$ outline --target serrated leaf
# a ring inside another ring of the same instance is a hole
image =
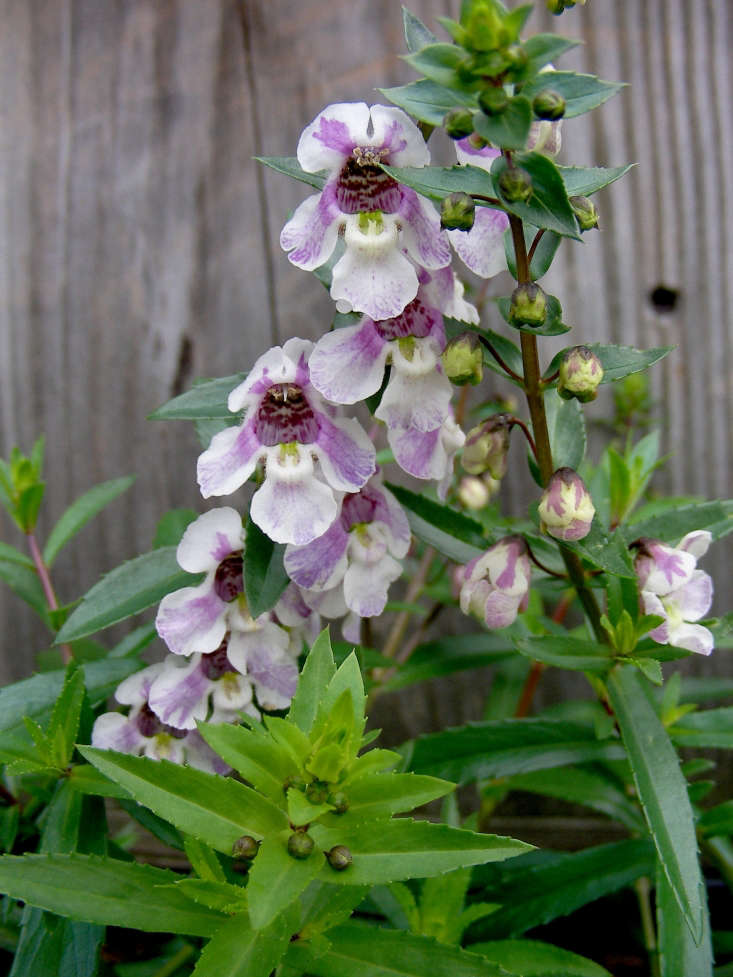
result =
[[[625,755],[622,745],[616,739],[598,740],[593,725],[558,720],[538,719],[507,719],[470,724],[462,727],[422,736],[402,747],[412,770],[461,783],[477,779],[497,778],[520,773],[598,760],[624,759]]]
[[[249,872],[247,889],[249,902],[249,916],[253,928],[258,929],[268,925],[274,918],[296,900],[309,884],[321,871],[325,863],[323,851],[314,849],[308,857],[301,859],[295,858],[288,853],[287,842],[292,831],[288,830],[264,840]]]
[[[106,575],[85,594],[80,604],[72,613],[56,637],[56,643],[60,644],[93,634],[130,617],[157,603],[167,594],[182,587],[195,585],[202,579],[202,575],[191,575],[180,569],[176,559],[176,547],[169,546],[157,549],[124,563]]]
[[[282,958],[297,927],[297,915],[289,912],[276,918],[265,928],[254,930],[248,925],[246,916],[237,916],[223,923],[204,949],[193,972],[193,977],[269,977]]]
[[[42,586],[34,567],[28,565],[14,558],[10,559],[4,558],[0,553],[0,579],[6,583],[14,593],[24,601],[43,619],[45,623],[49,624],[48,608]]]
[[[147,418],[151,420],[167,420],[232,419],[233,415],[227,408],[228,394],[246,378],[247,373],[238,373],[230,376],[199,381],[192,389],[174,398],[155,410]]]
[[[506,109],[498,115],[490,116],[481,111],[476,112],[473,117],[474,129],[479,135],[497,147],[510,150],[522,150],[527,142],[533,117],[530,100],[522,94],[509,99]]]
[[[386,775],[382,774],[372,774],[353,781],[349,786],[346,794],[349,805],[347,815],[333,815],[328,822],[333,827],[348,817],[348,823],[356,819],[363,820],[387,817],[397,813],[406,812],[451,793],[456,785],[440,779],[409,773],[403,774],[391,773]]]
[[[527,202],[507,202],[501,195],[499,185],[499,176],[508,167],[505,157],[498,157],[492,165],[491,175],[494,186],[494,195],[499,197],[508,211],[537,227],[553,231],[557,234],[579,240],[580,236],[573,210],[568,200],[568,194],[561,174],[556,165],[547,157],[539,153],[515,153],[514,162],[530,175],[532,182],[532,195]]]
[[[285,545],[273,542],[249,517],[246,526],[244,554],[244,578],[245,594],[250,614],[254,618],[273,608],[290,582],[283,564]]]
[[[432,678],[493,664],[515,656],[510,637],[502,633],[484,632],[474,634],[462,634],[426,643],[418,646],[408,660],[383,687],[384,691],[393,691]]]
[[[424,936],[386,929],[375,930],[373,926],[361,922],[351,921],[328,931],[330,947],[325,954],[316,956],[305,941],[296,941],[290,944],[285,960],[299,973],[306,972],[314,977],[423,977],[428,973],[433,977],[516,977],[482,957],[457,947],[446,946]]]
[[[678,720],[669,730],[670,734],[678,745],[688,747],[699,747],[729,749],[733,748],[733,707],[725,707],[689,713]]]
[[[384,165],[381,168],[399,182],[415,190],[422,195],[434,200],[439,201],[453,192],[461,191],[470,194],[480,194],[486,196],[496,197],[495,187],[490,175],[483,169],[469,165],[456,165],[449,167],[428,166],[424,167],[395,167]],[[476,200],[477,206],[482,204],[482,200]]]
[[[133,798],[183,831],[206,843],[216,850],[230,855],[234,841],[244,835],[251,835],[258,839],[287,827],[287,819],[283,811],[253,790],[235,781],[189,767],[183,767],[165,760],[156,760],[85,747],[79,749],[87,760],[129,792]]]
[[[67,669],[64,684],[60,695],[55,704],[47,732],[47,737],[52,750],[55,765],[62,769],[68,765],[72,756],[81,716],[81,711],[85,695],[84,674],[79,667],[72,663]]]
[[[709,529],[716,536],[716,529],[721,536],[726,522],[733,528],[733,521],[727,512],[725,505],[716,501],[712,501],[677,507],[672,511],[630,523],[625,529],[629,540],[644,536],[659,539],[666,542],[678,542],[686,534],[694,530]]]
[[[704,904],[703,934],[698,946],[693,939],[689,930],[685,924],[673,891],[660,866],[657,864],[655,897],[658,939],[658,948],[661,977],[691,977],[695,974],[706,975],[713,973],[713,955],[711,943],[710,924],[706,907]]]
[[[198,728],[205,741],[217,753],[247,781],[272,800],[281,803],[284,797],[283,786],[288,778],[299,773],[299,768],[289,752],[270,738],[237,725],[210,723],[201,723]]]
[[[449,89],[428,79],[423,79],[402,86],[378,90],[391,102],[418,120],[437,127],[442,125],[445,115],[455,107],[477,108],[475,95]]]
[[[470,945],[471,951],[485,957],[495,964],[525,977],[604,977],[612,977],[607,970],[595,962],[560,947],[534,940],[501,940]]]
[[[226,877],[216,854],[210,847],[194,837],[189,836],[184,839],[184,850],[194,870],[201,880],[224,882]]]
[[[606,673],[613,663],[612,651],[609,646],[585,639],[562,636],[546,635],[544,636],[520,638],[515,641],[516,647],[522,654],[531,659],[541,661],[547,664],[566,669]]]
[[[607,684],[610,701],[618,722],[631,765],[634,781],[659,858],[693,939],[698,943],[702,937],[704,886],[697,857],[697,845],[693,815],[688,796],[686,782],[679,768],[679,760],[666,732],[640,683],[640,678],[633,667],[627,666],[612,670]]]
[[[467,86],[462,82],[456,72],[458,68],[466,62],[468,56],[464,50],[456,45],[438,42],[424,46],[418,51],[407,55],[404,59],[418,72],[422,74],[427,78],[451,89],[466,90]]]
[[[326,627],[318,636],[311,648],[299,677],[297,689],[291,703],[288,718],[293,722],[306,734],[310,733],[318,711],[318,706],[327,686],[335,674],[336,668],[331,647],[329,631]]]
[[[19,856],[3,856],[0,860],[0,891],[46,910],[81,921],[130,927],[146,931],[158,931],[162,928],[171,932],[210,937],[222,920],[219,914],[193,905],[185,896],[169,886],[179,878],[175,873],[135,863],[79,854],[42,854]]]
[[[573,196],[590,196],[624,176],[636,164],[628,164],[620,166],[607,168],[601,167],[587,167],[561,166],[557,167],[562,177],[568,197]]]
[[[593,75],[566,71],[548,71],[540,74],[522,88],[522,92],[530,101],[538,94],[547,89],[559,93],[565,100],[566,105],[563,118],[567,119],[579,116],[598,107],[625,87],[625,83],[619,83],[604,81]]]
[[[46,542],[43,552],[44,562],[50,567],[63,547],[96,515],[130,487],[135,480],[135,476],[127,476],[96,485],[77,499],[68,507],[54,526]]]
[[[410,53],[415,53],[430,44],[436,43],[438,39],[423,23],[420,19],[403,6],[402,8],[403,24],[406,45]]]
[[[327,865],[321,871],[321,879],[326,882],[348,885],[373,885],[413,878],[429,877],[456,869],[514,857],[528,851],[532,846],[510,838],[477,833],[430,822],[401,818],[392,820],[358,824],[348,827],[327,827],[322,824],[313,824],[309,832],[319,848],[327,850],[336,845],[345,845],[352,854],[353,862],[345,871],[337,872]]]
[[[295,157],[253,157],[256,161],[276,171],[313,187],[318,190],[322,190],[325,184],[328,175],[326,171],[320,171],[316,173],[308,173],[304,171]]]
[[[621,577],[630,579],[635,577],[632,561],[627,546],[626,538],[623,532],[618,530],[608,535],[601,530],[597,516],[593,522],[589,533],[583,540],[563,544],[568,548],[572,550],[595,566],[607,572]]]
[[[360,739],[365,721],[364,714],[366,699],[361,671],[356,655],[352,653],[338,668],[324,691],[318,711],[318,715],[314,728],[314,735],[321,725],[327,722],[329,716],[337,705],[338,701],[344,692],[349,691],[351,698],[351,709],[355,731]]]
[[[242,887],[228,883],[223,879],[217,880],[198,878],[183,878],[175,883],[175,889],[183,894],[193,902],[206,907],[217,912],[229,915],[246,912],[247,908],[247,901],[246,890]]]
[[[411,528],[415,534],[447,556],[457,562],[466,563],[480,554],[493,541],[484,539],[483,529],[479,523],[443,504],[434,501],[403,487],[390,483],[385,483],[389,489],[406,509]]]
[[[545,403],[548,431],[554,468],[568,467],[577,471],[585,455],[586,437],[584,415],[577,400],[563,400],[554,389],[548,389],[545,393]]]

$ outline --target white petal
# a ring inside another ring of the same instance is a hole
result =
[[[163,663],[155,663],[129,676],[120,683],[115,692],[115,699],[122,704],[138,707],[147,701],[150,688],[152,683],[163,668]]]
[[[321,193],[309,197],[300,204],[289,221],[283,227],[280,236],[280,245],[288,254],[289,260],[296,266],[305,270],[311,271],[327,262],[334,250],[344,217],[337,204],[333,184],[327,184]]]
[[[362,145],[389,150],[384,159],[392,166],[427,166],[431,160],[424,137],[414,122],[399,108],[375,104],[371,109],[371,119],[373,126],[373,134],[369,142]]]
[[[252,499],[250,513],[254,522],[275,542],[303,545],[323,534],[337,516],[338,507],[332,489],[315,476],[313,463],[309,451],[297,445],[297,454],[281,455],[279,445],[268,450],[264,483],[255,493]]]
[[[689,651],[707,656],[712,652],[714,645],[714,639],[712,634],[708,629],[701,625],[684,622],[670,631],[668,643],[675,647],[684,648]]]
[[[302,168],[307,172],[317,172],[324,169],[338,171],[356,146],[368,145],[367,136],[370,114],[369,108],[364,102],[359,103],[334,103],[323,109],[305,129],[301,135],[297,149],[297,158]]]
[[[168,656],[164,663],[165,667],[152,684],[149,699],[149,706],[162,722],[177,729],[195,729],[197,720],[206,720],[212,683],[201,670],[201,655],[195,654],[188,661],[176,656]]]
[[[310,376],[313,386],[325,397],[338,404],[352,404],[365,399],[378,391],[382,383],[389,346],[376,330],[372,321],[366,317],[362,322],[354,326],[342,328],[326,334],[318,341],[309,361]]]
[[[310,446],[313,453],[318,459],[326,481],[334,489],[347,492],[357,492],[367,481],[376,469],[376,453],[372,441],[355,418],[327,418],[322,415],[319,419],[319,435],[315,446]]]
[[[700,559],[707,551],[712,541],[712,534],[708,531],[701,530],[688,533],[678,544],[677,548],[692,554],[696,559]]]
[[[500,155],[500,151],[489,146],[479,149],[473,146],[468,137],[455,142],[455,147],[457,156],[459,163],[466,165],[471,165],[485,170],[489,172],[496,158]]]
[[[504,234],[509,225],[508,217],[504,212],[486,207],[477,207],[473,228],[468,231],[452,230],[447,232],[450,241],[460,258],[471,271],[483,278],[490,278],[507,269],[504,245]]]
[[[254,471],[258,461],[264,454],[264,450],[255,434],[253,422],[248,420],[240,427],[229,427],[215,435],[208,449],[199,456],[197,467],[197,479],[202,495],[206,497],[232,494],[246,481]]]
[[[305,546],[288,546],[285,551],[284,564],[287,575],[301,587],[312,590],[323,590],[330,589],[340,582],[347,568],[347,553],[348,535],[338,517],[324,534]]]
[[[206,512],[187,527],[179,544],[176,555],[179,565],[189,573],[207,572],[216,569],[219,563],[232,553],[243,549],[244,533],[241,517],[237,511],[230,507],[220,507]]]
[[[428,304],[435,306],[445,315],[467,322],[476,324],[480,321],[477,309],[463,298],[465,289],[463,284],[455,274],[450,266],[428,272],[424,272],[425,282],[421,276],[421,284]]]
[[[692,575],[690,581],[681,588],[669,595],[665,600],[675,602],[679,609],[685,621],[698,621],[707,614],[711,607],[713,596],[713,587],[712,578],[702,570],[695,570]]]
[[[397,349],[393,349],[393,369],[375,416],[386,423],[389,428],[408,429],[423,433],[439,429],[449,415],[452,387],[445,375],[437,371],[437,359],[433,354],[424,354],[424,347],[415,346],[415,356],[411,362],[404,359]],[[404,368],[406,362],[415,371],[407,373]],[[420,364],[429,365],[426,371],[419,371]]]
[[[91,742],[93,747],[131,754],[137,754],[144,744],[145,739],[137,728],[135,717],[127,717],[119,713],[111,712],[100,715],[93,725]]]
[[[183,588],[165,596],[160,603],[155,623],[158,634],[165,642],[171,652],[178,655],[212,652],[219,646],[225,635],[228,605],[218,597],[213,588],[214,572],[212,571],[203,583],[196,587]]]
[[[400,218],[401,236],[402,243],[409,255],[416,263],[428,269],[437,269],[448,266],[451,261],[450,247],[440,224],[440,219],[434,205],[407,187],[401,187],[401,201],[398,213]]]
[[[380,561],[368,564],[357,560],[351,563],[344,578],[344,596],[347,606],[361,617],[373,617],[382,613],[387,600],[389,584],[400,577],[402,570],[402,565],[385,553]]]

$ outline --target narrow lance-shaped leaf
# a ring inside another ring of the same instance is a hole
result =
[[[247,888],[250,920],[253,927],[258,930],[271,923],[275,917],[296,900],[309,884],[322,870],[325,860],[323,852],[315,849],[305,858],[297,858],[288,853],[288,838],[294,833],[290,829],[279,834],[268,837],[262,843],[249,872]]]
[[[238,915],[224,922],[204,949],[194,970],[193,977],[268,977],[275,969],[289,946],[290,940],[297,928],[297,913],[288,911],[275,919],[266,927],[255,930],[250,927],[245,916]]]
[[[224,419],[231,419],[233,415],[228,409],[227,402],[229,393],[245,379],[247,373],[239,373],[234,375],[199,382],[190,390],[174,398],[152,412],[147,418],[153,420],[193,420],[219,418]]]
[[[585,113],[599,106],[621,90],[626,84],[604,81],[593,75],[566,71],[549,71],[540,74],[523,88],[523,93],[530,101],[538,94],[547,89],[557,92],[565,99],[564,118],[572,118]]]
[[[67,508],[53,528],[46,542],[43,552],[43,557],[46,564],[50,567],[60,551],[83,527],[89,521],[115,499],[127,490],[135,480],[134,476],[127,476],[96,485],[77,499]]]
[[[568,196],[589,196],[624,176],[629,170],[633,168],[634,164],[608,168],[600,167],[584,167],[562,166],[557,167],[562,177]]]
[[[713,960],[710,928],[707,912],[704,913],[703,922],[704,929],[699,946],[695,943],[688,928],[685,924],[673,891],[661,867],[657,864],[655,896],[661,977],[690,977],[694,974],[706,975],[712,974]]]
[[[284,545],[276,543],[269,539],[249,517],[247,522],[244,555],[244,579],[245,593],[250,613],[254,619],[264,612],[272,609],[290,582],[283,565]]]
[[[288,718],[295,723],[304,733],[309,733],[315,720],[322,695],[336,671],[328,629],[324,629],[313,644],[307,657],[299,678],[298,685],[290,707]]]
[[[534,940],[499,940],[486,943],[471,944],[470,949],[473,953],[482,955],[496,965],[504,968],[508,971],[520,973],[525,977],[601,977],[612,977],[608,971],[593,961],[557,946]]]
[[[380,93],[393,103],[418,120],[434,126],[441,125],[446,114],[455,107],[465,107],[473,110],[478,106],[474,94],[460,92],[446,88],[427,78],[406,85],[392,88],[379,89]]]

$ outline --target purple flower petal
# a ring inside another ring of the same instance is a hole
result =
[[[164,663],[165,667],[152,684],[149,699],[149,706],[162,722],[178,729],[195,729],[197,720],[206,720],[209,706],[209,699],[212,683],[202,671],[200,655],[193,655],[189,662],[169,656]]]
[[[377,331],[371,319],[365,317],[360,324],[326,333],[318,342],[309,360],[310,377],[314,387],[325,397],[338,404],[352,404],[365,399],[379,390],[383,378],[389,347]]]
[[[355,492],[363,486],[376,470],[376,454],[374,446],[366,433],[354,418],[328,418],[324,415],[319,416],[319,433],[314,452],[320,463],[325,479],[332,488],[348,492]]]
[[[94,748],[105,749],[130,754],[137,754],[141,749],[145,741],[137,727],[134,714],[128,717],[116,712],[110,712],[99,716],[94,724],[91,741]]]
[[[177,560],[180,566],[189,573],[208,572],[216,569],[219,563],[232,553],[241,550],[243,546],[244,534],[241,517],[237,511],[230,507],[220,507],[206,512],[187,527],[177,549]]]
[[[165,596],[160,603],[155,623],[157,632],[173,654],[187,655],[212,652],[219,646],[226,632],[226,617],[228,606],[213,591],[213,572],[204,582],[197,587],[183,588]]]
[[[297,158],[302,168],[307,172],[317,172],[323,169],[338,170],[356,146],[364,144],[367,137],[370,115],[370,109],[364,102],[358,103],[334,103],[323,109],[305,129],[301,135],[297,150]]]
[[[401,227],[402,243],[410,256],[415,262],[428,269],[437,269],[450,265],[451,255],[449,244],[440,226],[440,220],[436,210],[430,202],[421,197],[413,190],[402,186],[401,191],[401,201],[398,213],[401,218]]]
[[[297,452],[280,459],[278,446],[268,451],[265,481],[252,498],[250,514],[254,522],[275,542],[303,545],[322,535],[336,517],[338,508],[332,489],[316,477],[310,453],[297,446]]]
[[[504,234],[509,225],[508,217],[504,212],[486,207],[476,207],[474,227],[468,231],[453,230],[447,232],[450,242],[465,265],[476,274],[484,278],[490,278],[507,269],[504,245]]]
[[[698,654],[710,655],[714,646],[714,641],[712,633],[702,625],[683,623],[673,629],[670,629],[668,643],[675,647],[680,647]]]
[[[306,589],[322,590],[329,589],[341,581],[346,570],[347,564],[346,552],[349,536],[337,518],[323,535],[304,546],[287,546],[284,558],[284,565],[288,576],[300,586]]]
[[[713,594],[713,585],[712,578],[702,570],[695,570],[687,584],[670,594],[667,600],[675,603],[685,621],[692,622],[698,621],[708,613],[712,604]]]
[[[197,467],[197,478],[203,497],[207,498],[213,495],[225,495],[233,493],[248,479],[255,469],[257,462],[263,453],[263,448],[255,434],[253,420],[247,420],[243,426],[227,428],[215,435],[208,449],[199,456]]]
[[[339,229],[344,218],[337,204],[335,196],[335,183],[331,182],[326,185],[320,194],[310,196],[299,205],[292,217],[283,227],[280,237],[280,245],[288,254],[289,260],[298,267],[310,271],[325,263],[331,255],[338,239]]]

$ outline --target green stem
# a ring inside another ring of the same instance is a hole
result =
[[[193,955],[194,951],[193,945],[185,944],[154,973],[153,977],[170,977]]]
[[[660,970],[656,931],[652,912],[650,895],[651,891],[649,879],[641,876],[634,884],[639,906],[644,944],[649,960],[651,977],[660,977]]]

